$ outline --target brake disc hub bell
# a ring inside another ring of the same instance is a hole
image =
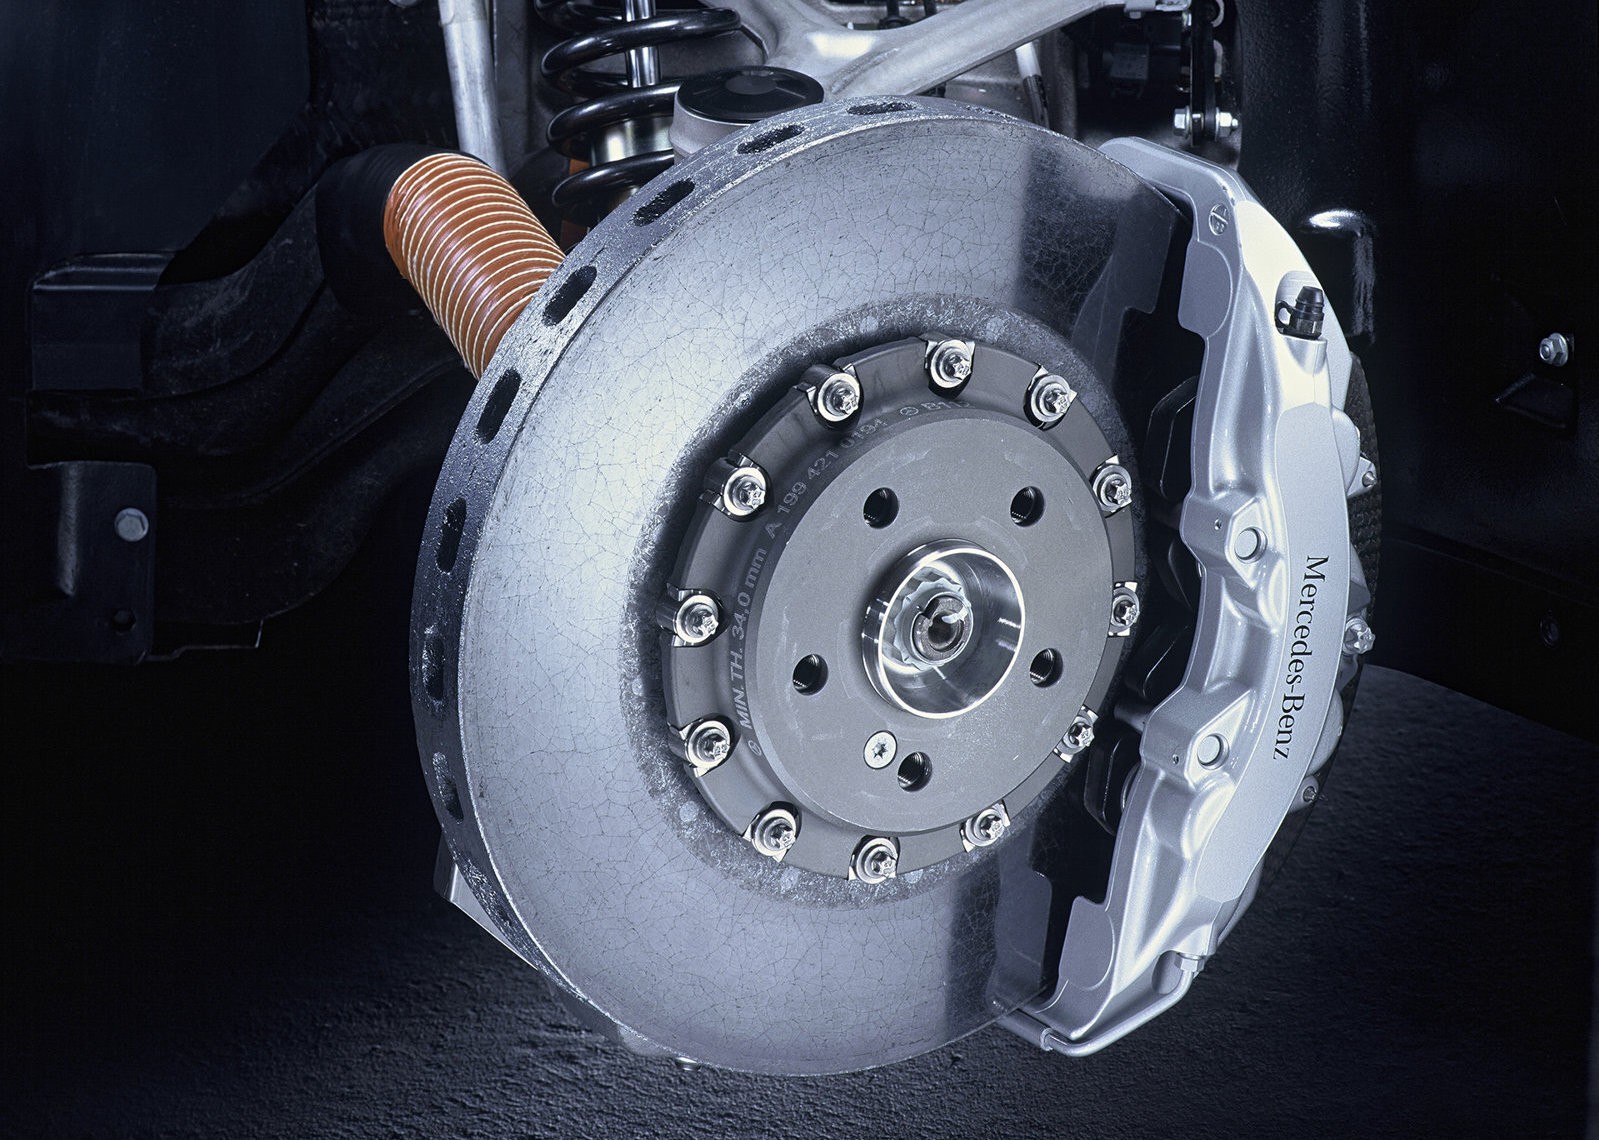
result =
[[[662,664],[667,719],[686,743],[694,725],[711,718],[731,726],[737,740],[723,763],[695,766],[697,789],[732,831],[749,835],[757,851],[824,874],[858,878],[855,855],[874,837],[893,841],[897,875],[964,853],[962,825],[992,807],[1016,815],[1061,771],[1060,744],[1080,709],[1103,699],[1125,641],[1110,635],[1117,587],[1135,576],[1132,513],[1104,513],[1091,487],[1094,472],[1115,459],[1111,445],[1083,407],[1042,426],[1028,417],[1028,390],[1045,370],[1039,363],[979,342],[966,356],[953,392],[938,356],[945,338],[929,334],[852,353],[807,371],[853,376],[861,393],[857,410],[840,423],[819,417],[807,378],[782,394],[715,469],[749,466],[761,471],[771,493],[754,513],[729,513],[712,477],[687,533],[668,593],[714,596],[728,617],[718,638],[689,646],[670,629],[663,635]],[[793,813],[799,826],[792,844],[774,852],[750,827],[775,804]],[[892,762],[870,744],[894,741]]]

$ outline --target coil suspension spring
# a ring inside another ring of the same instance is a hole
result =
[[[651,121],[670,117],[680,78],[661,76],[656,49],[672,44],[709,38],[740,30],[742,23],[737,13],[726,9],[702,8],[656,12],[655,0],[616,0],[613,7],[594,0],[535,0],[534,10],[542,20],[573,35],[546,52],[539,67],[543,80],[582,101],[556,115],[547,129],[548,144],[562,154],[591,164],[559,181],[551,193],[551,204],[562,214],[590,223],[606,212],[624,192],[639,187],[671,165],[674,154],[649,140]],[[625,68],[595,66],[625,55]]]

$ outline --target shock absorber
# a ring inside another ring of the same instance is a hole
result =
[[[679,78],[662,76],[657,50],[664,46],[723,35],[741,29],[740,16],[728,9],[700,8],[657,12],[654,0],[617,0],[614,9],[592,0],[534,0],[538,17],[572,35],[548,51],[539,66],[543,80],[582,101],[555,116],[546,131],[550,145],[562,154],[590,164],[560,181],[551,193],[551,202],[560,213],[587,224],[607,212],[622,194],[644,184],[672,164],[673,154],[663,138],[652,137],[671,114]]]

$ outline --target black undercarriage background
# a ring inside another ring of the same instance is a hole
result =
[[[430,889],[437,828],[414,755],[404,663],[407,593],[422,504],[414,500],[326,594],[268,629],[257,653],[199,653],[135,671],[61,667],[0,669],[9,776],[4,808],[8,903],[0,1134],[15,1136],[608,1136],[767,1137],[1580,1135],[1585,1117],[1594,885],[1593,848],[1599,749],[1402,674],[1370,669],[1328,789],[1282,873],[1177,1008],[1099,1056],[1079,1061],[1047,1055],[997,1029],[886,1070],[828,1079],[765,1079],[641,1059],[576,1027],[528,969]]]

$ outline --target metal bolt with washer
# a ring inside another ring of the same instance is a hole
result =
[[[1078,714],[1064,735],[1057,749],[1063,759],[1072,757],[1090,747],[1095,739],[1095,724],[1097,719],[1094,713],[1084,707]]]
[[[1076,393],[1062,377],[1042,371],[1031,383],[1028,394],[1028,412],[1040,426],[1049,427],[1059,422],[1069,410],[1076,397]]]
[[[1110,632],[1112,636],[1125,636],[1138,621],[1141,610],[1139,601],[1136,593],[1130,584],[1118,584],[1112,596],[1110,612]]]
[[[766,501],[767,483],[765,475],[758,467],[747,465],[736,468],[727,478],[723,486],[721,498],[724,511],[733,518],[743,518],[751,516],[762,507]]]
[[[954,339],[947,339],[929,346],[926,362],[927,371],[932,385],[940,391],[953,392],[963,386],[971,376],[974,346],[970,342]]]
[[[698,722],[689,729],[685,738],[686,749],[689,761],[698,774],[703,774],[721,765],[731,753],[733,742],[731,730],[725,722],[715,718],[708,718]]]
[[[1557,332],[1548,334],[1541,339],[1538,348],[1538,355],[1541,362],[1551,367],[1564,367],[1570,359],[1570,342],[1565,335]]]
[[[686,646],[696,646],[708,642],[720,629],[719,608],[714,598],[704,593],[692,593],[682,599],[672,617],[671,631]]]
[[[831,373],[811,390],[812,407],[819,419],[830,425],[842,424],[855,414],[861,404],[862,395],[859,381],[854,375],[840,371]]]
[[[757,852],[780,861],[798,838],[799,822],[797,815],[789,808],[773,805],[758,815],[752,824],[748,836],[750,842]]]
[[[964,843],[968,849],[990,846],[998,841],[1009,827],[1009,818],[1003,804],[999,803],[978,812],[962,824],[961,835]]]
[[[870,837],[858,848],[852,862],[852,872],[857,879],[870,884],[879,884],[895,876],[897,871],[898,847],[893,840],[881,837]]]
[[[1129,505],[1132,501],[1133,487],[1130,473],[1113,458],[1098,468],[1092,478],[1091,489],[1103,512],[1108,515],[1115,514]]]

